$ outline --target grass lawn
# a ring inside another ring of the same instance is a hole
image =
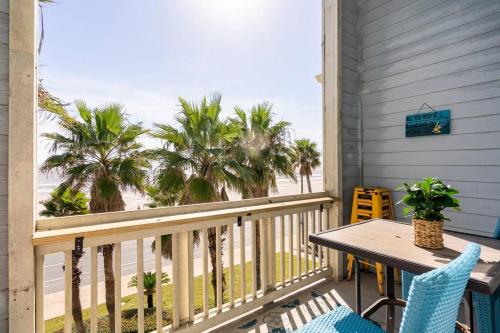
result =
[[[137,298],[136,293],[122,298],[122,327],[123,333],[129,333],[136,332]],[[165,284],[162,289],[163,309],[166,314],[164,317],[164,326],[171,324],[173,299],[173,291],[172,284]],[[203,306],[203,293],[202,276],[196,276],[194,279],[194,299],[195,313],[202,312]],[[63,332],[64,316],[60,316],[46,321],[45,326],[45,332]],[[98,305],[99,321],[99,332],[109,332],[107,317],[107,312],[105,304]],[[145,313],[145,325],[146,331],[156,329],[154,308]],[[235,299],[239,298],[241,294],[241,286],[240,265],[235,265],[235,285],[234,287]],[[247,294],[251,293],[251,276],[252,262],[246,262],[246,289]],[[276,279],[277,283],[281,282],[281,258],[280,254],[276,254]],[[209,283],[209,298],[210,308],[215,307],[214,294],[211,283]],[[285,279],[289,279],[289,256],[285,252]],[[87,325],[90,319],[90,309],[83,309],[83,315]],[[297,274],[297,258],[293,255],[293,273]],[[224,294],[224,302],[229,302],[229,292],[227,288]],[[303,257],[301,261],[302,270],[304,270],[306,261]],[[229,273],[229,268],[224,269],[226,280]],[[309,268],[312,269],[312,261],[310,259]],[[156,305],[156,296],[154,302]],[[211,278],[211,273],[209,279]]]

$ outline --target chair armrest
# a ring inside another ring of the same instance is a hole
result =
[[[403,300],[396,298],[389,298],[385,297],[380,299],[365,310],[361,315],[364,318],[373,321],[369,317],[375,313],[379,309],[384,306],[391,305],[405,308],[407,302]],[[456,330],[461,333],[472,333],[469,327],[457,321],[455,325]]]
[[[406,301],[396,298],[391,298],[385,297],[380,299],[374,303],[364,311],[361,315],[363,318],[368,319],[374,313],[379,309],[384,306],[390,305],[404,307],[406,306]]]

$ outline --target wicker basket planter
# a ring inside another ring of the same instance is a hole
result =
[[[413,223],[414,243],[417,246],[432,249],[440,249],[444,248],[443,231],[444,221],[428,221],[424,220],[412,219]]]

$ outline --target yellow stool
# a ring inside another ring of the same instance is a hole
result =
[[[350,224],[351,224],[374,218],[383,218],[385,219],[394,220],[394,216],[392,200],[390,190],[381,188],[366,188],[356,187],[354,191]],[[374,267],[376,272],[378,289],[380,294],[384,295],[384,265],[378,262],[374,264],[371,263],[367,260],[360,260],[360,262],[367,271],[370,267]],[[352,275],[354,259],[353,255],[349,254],[347,258],[347,278],[351,279]],[[399,274],[396,274],[396,279],[399,280]]]

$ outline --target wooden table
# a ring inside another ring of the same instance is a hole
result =
[[[330,248],[353,254],[356,258],[365,258],[385,264],[386,268],[385,286],[387,297],[376,303],[380,308],[380,305],[387,305],[387,332],[394,332],[395,305],[401,305],[394,294],[394,268],[399,268],[416,274],[420,274],[445,265],[461,254],[466,244],[470,242],[481,244],[481,251],[480,260],[473,270],[467,286],[469,293],[468,301],[471,302],[470,295],[472,291],[492,295],[500,286],[500,240],[455,232],[445,232],[444,239],[445,248],[441,250],[433,250],[421,248],[414,245],[412,239],[412,226],[408,224],[399,222],[379,219],[374,219],[315,234],[308,236],[311,242]],[[357,262],[355,268],[356,290],[356,312],[361,314],[359,265]],[[472,306],[469,306],[471,318],[472,319]],[[365,313],[372,310],[371,306]]]

